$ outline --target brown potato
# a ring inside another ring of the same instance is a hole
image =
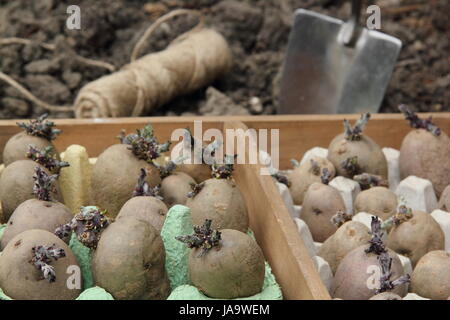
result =
[[[221,239],[218,247],[215,247],[202,254],[202,248],[194,249],[193,248],[189,256],[189,273],[192,284],[209,297],[221,299],[230,299],[242,297],[248,297],[261,292],[264,283],[265,267],[264,257],[262,251],[256,242],[251,237],[246,234],[236,230],[225,229],[221,231]]]
[[[333,283],[332,292],[332,296],[346,300],[365,300],[369,299],[375,295],[375,289],[369,287],[372,279],[377,276],[371,268],[374,266],[380,268],[379,274],[381,274],[381,268],[378,259],[378,255],[364,252],[370,245],[363,245],[352,250],[346,255],[337,268]],[[404,270],[398,255],[393,251],[388,249],[389,256],[392,258],[391,270],[392,274],[391,279],[394,280],[405,274]],[[403,297],[407,294],[407,286],[403,284],[394,288],[391,292]]]
[[[398,203],[396,194],[384,187],[374,187],[367,190],[360,192],[357,196],[354,203],[356,213],[363,212],[378,216],[383,220],[386,220],[397,212]]]
[[[147,176],[146,180],[151,187],[158,185],[161,181],[158,170],[155,166],[137,158],[128,147],[126,144],[117,144],[109,147],[100,155],[92,169],[91,184],[92,196],[92,200],[94,204],[107,210],[107,215],[112,218],[116,217],[125,202],[131,198],[134,189],[136,185],[136,178],[140,173],[140,169],[143,168],[147,171]]]
[[[164,202],[169,208],[177,204],[185,205],[188,199],[187,194],[192,191],[191,184],[196,184],[195,180],[187,174],[183,172],[175,172],[170,175],[164,178],[161,183],[161,194]]]
[[[350,141],[345,139],[345,134],[340,134],[331,141],[328,150],[328,160],[330,160],[336,169],[336,174],[344,177],[353,178],[354,174],[367,173],[381,176],[385,179],[387,179],[388,170],[387,167],[387,161],[384,154],[378,144],[368,136],[362,135],[359,140]],[[359,173],[349,173],[343,168],[342,164],[347,158],[357,157],[357,162],[359,169]]]
[[[29,199],[19,205],[13,213],[7,223],[1,242],[1,249],[3,250],[12,238],[18,234],[27,230],[36,229],[41,229],[53,233],[56,228],[71,221],[73,217],[73,215],[69,209],[64,205],[58,202],[43,201],[36,199]]]
[[[439,207],[440,209],[445,211],[450,212],[450,185],[448,185],[444,190],[440,198],[439,203]]]
[[[126,217],[133,217],[139,220],[145,221],[149,223],[160,233],[164,223],[168,210],[168,209],[164,202],[154,197],[148,196],[138,196],[132,198],[126,202],[119,212],[116,218],[116,221]]]
[[[225,179],[209,179],[204,182],[204,186],[194,197],[187,200],[186,204],[191,210],[192,221],[194,225],[202,225],[207,218],[213,220],[212,229],[231,229],[238,230],[242,232],[247,232],[249,224],[247,209],[244,199],[239,189],[236,185],[234,181]]]
[[[328,262],[334,275],[338,266],[347,253],[360,246],[368,243],[371,237],[369,233],[369,228],[360,222],[354,221],[348,221],[338,228],[336,232],[323,243],[319,250],[317,255],[323,258]]]
[[[336,232],[337,227],[331,223],[331,218],[339,211],[345,211],[345,204],[338,190],[330,186],[320,183],[313,183],[308,189],[305,196],[301,213],[301,219],[303,219],[308,226],[315,242],[323,242]]]
[[[401,179],[403,179],[411,175],[430,180],[437,195],[439,198],[445,187],[449,184],[450,178],[450,138],[442,131],[439,137],[432,134],[432,133],[422,129],[417,129],[409,132],[403,140],[400,150],[400,159],[399,157]]]
[[[103,232],[92,258],[92,270],[95,283],[113,295],[116,300],[157,300],[166,299],[169,293],[170,286],[165,267],[165,252],[162,240],[158,232],[151,224],[133,217],[126,217],[114,222]]]
[[[322,174],[324,168],[327,168],[331,176],[330,181],[335,175],[335,169],[332,163],[324,158],[318,157],[314,157],[311,159],[318,164],[318,167],[313,168],[312,161],[307,161],[298,167],[293,170],[287,177],[290,183],[289,189],[292,196],[293,200],[296,205],[301,205],[303,202],[305,194],[308,189],[310,185],[316,182],[321,182],[321,178]]]
[[[47,174],[50,174],[48,170],[31,160],[18,160],[6,167],[0,177],[0,196],[3,213],[4,224],[8,220],[16,208],[23,202],[29,199],[33,199],[35,197],[33,194],[33,187],[34,183],[33,176],[35,172],[35,168],[39,166],[43,168]],[[63,198],[57,180],[54,184],[56,192],[52,194],[54,200],[63,203]]]
[[[51,142],[44,138],[31,135],[27,134],[27,133],[23,131],[16,134],[9,139],[4,148],[3,153],[3,161],[6,167],[15,161],[20,160],[24,160],[28,159],[26,155],[27,154],[29,145],[34,145],[37,149],[41,150],[49,146],[55,147]],[[59,161],[59,154],[55,148],[55,155]]]
[[[443,250],[445,245],[444,233],[439,225],[430,214],[420,211],[412,211],[412,218],[392,227],[388,235],[387,246],[399,254],[410,258],[413,267],[416,265],[420,258],[430,251],[437,250]]]
[[[3,251],[0,257],[0,286],[8,297],[19,300],[71,300],[77,298],[81,292],[81,289],[73,288],[69,288],[67,284],[73,282],[68,278],[77,276],[68,267],[76,266],[79,268],[77,260],[69,247],[63,241],[53,234],[44,230],[28,230],[19,234],[12,239]],[[32,258],[32,248],[40,245],[49,246],[54,245],[58,248],[63,248],[65,255],[57,260],[53,260],[49,263],[55,270],[56,278],[54,283],[42,278],[42,273],[30,262]],[[80,288],[82,287],[81,278],[80,280]]]
[[[439,250],[434,251],[430,251],[419,260],[412,274],[410,291],[426,298],[440,300],[445,300],[450,294],[450,253]]]
[[[209,179],[212,177],[211,169],[209,165],[205,164],[181,164],[177,166],[176,172],[181,172],[185,173],[191,177],[198,183],[200,183]]]

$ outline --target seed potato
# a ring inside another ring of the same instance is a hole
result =
[[[345,204],[339,191],[331,186],[320,183],[313,183],[308,189],[304,199],[301,213],[301,217],[309,227],[314,240],[317,242],[324,242],[337,231],[337,227],[331,223],[331,218],[339,211],[345,211]]]
[[[202,254],[202,249],[193,249],[189,256],[189,273],[192,284],[209,297],[220,299],[230,299],[242,297],[248,297],[261,292],[264,283],[265,267],[264,257],[262,251],[258,245],[251,237],[246,234],[236,230],[225,229],[221,231],[221,239],[219,245]]]
[[[19,205],[26,200],[34,198],[33,191],[34,180],[33,179],[33,175],[37,166],[41,167],[47,174],[50,174],[48,170],[31,160],[18,160],[6,167],[0,177],[0,196],[3,213],[3,222],[6,223]],[[54,184],[56,192],[52,193],[53,198],[59,202],[64,203],[57,180]]]
[[[74,266],[79,268],[77,260],[69,247],[63,241],[53,234],[45,230],[39,230],[38,229],[25,231],[15,236],[7,245],[0,256],[0,286],[3,290],[5,294],[14,299],[21,300],[72,300],[78,297],[81,292],[82,283],[80,279],[80,288],[69,288],[68,284],[73,282],[68,278],[76,275],[69,268]],[[56,260],[51,261],[50,265],[54,268],[56,278],[54,282],[50,282],[43,278],[42,273],[30,262],[33,256],[32,252],[32,248],[40,245],[51,246],[55,244],[56,247],[64,250],[65,256]]]
[[[166,299],[169,294],[170,286],[165,267],[165,252],[162,240],[158,232],[151,224],[133,217],[124,217],[110,225],[102,234],[92,258],[92,270],[95,283],[113,295],[116,300],[159,300]]]
[[[444,249],[445,243],[444,234],[440,226],[430,214],[420,211],[412,211],[412,218],[392,227],[388,235],[387,246],[399,254],[410,258],[413,268],[415,266],[422,256],[431,251]]]
[[[383,187],[374,187],[367,190],[360,192],[357,196],[355,200],[355,212],[365,212],[379,217],[383,220],[386,220],[397,212],[398,203],[396,194],[391,191],[387,188]]]
[[[328,262],[334,275],[338,266],[342,260],[349,252],[358,247],[367,243],[370,239],[369,228],[360,222],[354,221],[348,221],[338,228],[336,232],[325,241],[320,248],[317,255],[323,258]]]
[[[92,182],[92,199],[95,205],[107,210],[108,216],[113,218],[117,216],[122,206],[132,197],[132,193],[136,184],[136,179],[139,175],[141,167],[147,171],[147,181],[151,188],[161,183],[158,169],[153,165],[143,160],[139,160],[128,148],[127,144],[117,144],[109,147],[100,155],[92,169],[91,184]]]
[[[233,180],[225,179],[216,179],[212,178],[203,182],[204,184],[199,193],[186,201],[186,206],[190,207],[192,219],[194,225],[202,225],[207,218],[213,221],[212,229],[232,229],[247,233],[249,222],[247,208],[243,197],[238,187]]]
[[[302,205],[304,200],[305,194],[311,184],[316,183],[320,183],[322,174],[324,168],[326,168],[330,174],[330,181],[335,175],[335,169],[332,163],[325,158],[317,157],[313,157],[311,161],[307,161],[298,167],[295,168],[287,177],[290,184],[289,190],[290,190],[293,200],[296,205]]]
[[[450,294],[450,253],[440,250],[430,251],[419,260],[412,274],[410,291],[428,299],[445,300]]]
[[[73,217],[73,215],[69,209],[64,205],[58,202],[47,201],[43,201],[36,199],[29,199],[19,205],[13,213],[8,221],[1,240],[1,248],[3,250],[12,238],[24,231],[34,229],[39,229],[48,231],[53,233],[56,228],[61,225],[70,222]]]

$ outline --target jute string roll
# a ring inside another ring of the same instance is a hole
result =
[[[118,117],[137,116],[148,113],[153,109],[166,103],[177,96],[192,92],[210,84],[213,80],[229,71],[232,63],[231,52],[226,40],[216,31],[203,27],[200,23],[197,27],[177,38],[163,51],[146,55],[126,65],[119,71],[92,82],[81,89],[75,102],[75,114],[77,118],[110,117]],[[132,60],[136,58],[143,42],[141,40],[133,51]],[[166,19],[178,14],[186,14],[192,10],[178,10],[173,12],[171,16],[161,17]],[[142,40],[151,34],[158,25],[158,21],[147,31]]]

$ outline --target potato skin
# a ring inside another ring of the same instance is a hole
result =
[[[305,196],[301,213],[301,217],[309,227],[314,240],[317,242],[323,242],[336,232],[337,227],[330,222],[331,218],[339,211],[345,211],[345,204],[339,191],[331,186],[320,183],[313,183],[308,189]]]
[[[423,297],[435,300],[445,300],[450,294],[450,253],[440,250],[438,250],[429,252],[420,259],[415,268],[412,274],[410,291],[415,293]]]
[[[450,185],[448,185],[444,190],[442,194],[441,195],[439,202],[439,207],[440,209],[445,211],[450,212]]]
[[[39,166],[44,169],[47,174],[51,174],[48,170],[31,160],[18,160],[6,167],[0,177],[0,196],[3,213],[3,222],[7,222],[10,217],[16,208],[24,201],[35,198],[33,194],[33,188],[34,182],[33,178],[35,167]],[[57,192],[52,194],[54,200],[63,203],[63,198],[57,180],[54,184]]]
[[[375,289],[369,289],[367,283],[369,279],[374,277],[374,274],[369,272],[370,271],[369,267],[374,265],[376,266],[380,266],[376,254],[372,253],[367,254],[365,251],[370,245],[363,245],[352,250],[346,255],[337,268],[333,283],[332,291],[331,293],[333,297],[348,300],[365,300],[369,299],[375,295]],[[393,281],[404,274],[404,270],[398,255],[393,251],[388,248],[388,252],[392,260],[391,270],[392,274],[391,278]],[[403,297],[407,294],[407,288],[406,284],[402,284],[402,285],[395,287],[391,292]]]
[[[0,257],[0,286],[7,295],[14,299],[21,300],[72,300],[78,297],[82,289],[69,289],[67,286],[67,279],[75,274],[71,273],[67,273],[69,266],[78,266],[77,260],[69,247],[63,241],[53,234],[44,230],[28,230],[19,234],[13,238],[3,251]],[[46,280],[42,280],[42,274],[29,262],[32,258],[32,247],[39,245],[54,245],[60,248],[64,249],[66,256],[50,263],[56,271],[56,281],[51,283]]]
[[[398,203],[396,194],[384,187],[374,187],[363,191],[358,194],[355,200],[355,212],[365,212],[379,217],[383,220],[386,220],[397,212],[397,207]]]
[[[108,211],[107,215],[112,218],[116,217],[121,208],[132,196],[133,191],[137,183],[141,167],[147,170],[147,182],[152,187],[160,184],[161,180],[157,168],[143,160],[139,160],[125,144],[117,144],[109,147],[98,157],[97,161],[92,169],[91,183],[92,197],[94,204]]]
[[[44,138],[30,135],[23,131],[16,134],[9,139],[4,148],[3,153],[3,160],[5,167],[18,160],[24,160],[28,159],[26,155],[30,144],[40,149],[50,146],[55,147],[51,142]],[[59,160],[59,155],[56,150],[55,155]]]
[[[440,136],[435,136],[431,133],[422,129],[416,129],[408,133],[403,140],[400,150],[400,156],[399,160],[400,166],[400,174],[402,179],[411,175],[430,180],[438,197],[440,196],[444,189],[449,184],[450,178],[450,138],[442,131]]]
[[[238,230],[242,232],[247,232],[249,224],[248,214],[245,202],[241,193],[234,181],[223,179],[209,179],[204,182],[204,187],[195,197],[187,199],[186,206],[190,207],[192,219],[194,225],[203,225],[205,219],[212,219],[212,229],[231,229]]]
[[[116,221],[123,218],[128,217],[133,217],[137,219],[145,221],[149,223],[160,233],[164,223],[168,210],[167,206],[160,200],[156,198],[147,196],[137,196],[139,197],[134,197],[127,201],[121,209],[116,217]]]
[[[441,228],[431,215],[421,211],[412,211],[413,217],[397,226],[393,226],[388,235],[387,246],[394,251],[411,259],[412,266],[415,267],[420,258],[430,251],[437,250],[444,250],[445,243],[444,234]]]
[[[222,234],[222,239],[219,246],[211,249],[206,253],[202,255],[202,249],[193,249],[189,256],[189,273],[192,284],[209,297],[221,299],[230,299],[242,297],[248,297],[261,292],[264,280],[265,270],[265,263],[262,251],[256,242],[251,237],[246,234],[236,230],[226,229],[220,230]]]
[[[377,143],[368,136],[362,135],[360,140],[352,141],[345,140],[344,134],[340,134],[332,140],[329,146],[328,158],[333,164],[336,170],[337,175],[344,176],[344,177],[353,178],[353,176],[349,175],[346,170],[342,168],[342,162],[349,158],[356,156],[358,157],[358,164],[362,173],[368,173],[381,176],[385,179],[387,179],[388,170],[387,167],[387,161],[381,149]]]
[[[157,300],[166,299],[169,293],[170,286],[165,267],[165,250],[161,237],[153,226],[145,221],[136,219],[132,217],[127,217],[112,223],[102,234],[97,248],[92,257],[92,270],[95,283],[113,295],[114,299],[125,300]]]
[[[307,161],[300,166],[296,168],[288,175],[288,179],[291,184],[289,188],[291,194],[294,202],[297,205],[302,205],[304,198],[306,192],[311,184],[321,182],[322,169],[326,168],[330,171],[331,179],[335,176],[335,169],[332,163],[325,158],[317,157],[311,158],[318,163],[320,168],[319,173],[315,175],[312,171],[311,161]]]
[[[209,165],[205,164],[181,164],[177,166],[176,172],[182,172],[188,175],[194,179],[197,183],[200,183],[209,179],[212,177],[211,169]]]
[[[334,275],[338,266],[347,253],[360,246],[368,243],[371,237],[369,233],[369,229],[362,223],[355,221],[348,221],[338,228],[336,232],[323,243],[319,250],[317,255],[323,258],[328,262]]]
[[[53,202],[43,201],[36,199],[29,199],[19,205],[13,213],[7,223],[1,242],[1,248],[4,249],[10,240],[18,234],[24,231],[34,229],[40,229],[48,231],[52,233],[54,232],[56,228],[71,221],[73,217],[73,215],[69,209],[64,205],[58,202]]]
[[[185,205],[188,199],[187,195],[192,189],[190,184],[196,184],[195,180],[187,174],[183,172],[175,172],[170,175],[164,178],[161,183],[161,194],[164,202],[169,208],[177,204]]]

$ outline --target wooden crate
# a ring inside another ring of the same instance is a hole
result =
[[[343,131],[342,119],[358,120],[359,115],[289,115],[287,116],[238,116],[216,117],[163,117],[83,120],[77,119],[67,119],[55,120],[58,126],[64,133],[58,138],[55,144],[60,151],[72,144],[80,144],[86,147],[91,157],[98,156],[107,146],[118,142],[114,138],[122,128],[130,132],[148,123],[152,124],[160,141],[169,140],[174,129],[190,127],[192,130],[194,120],[202,120],[203,131],[210,128],[224,129],[232,128],[279,129],[280,139],[280,168],[290,168],[290,158],[300,159],[305,151],[316,146],[327,147],[332,138]],[[272,268],[286,299],[331,299],[319,277],[303,243],[271,177],[259,175],[260,165],[236,165],[235,180],[243,192],[249,210],[250,220],[250,227],[254,230],[256,238]],[[365,132],[383,147],[399,148],[403,137],[411,130],[401,114],[378,114],[373,116]],[[2,150],[7,140],[20,130],[15,124],[16,120],[2,120],[0,124],[0,150]],[[432,114],[436,123],[445,133],[450,133],[450,113]]]

